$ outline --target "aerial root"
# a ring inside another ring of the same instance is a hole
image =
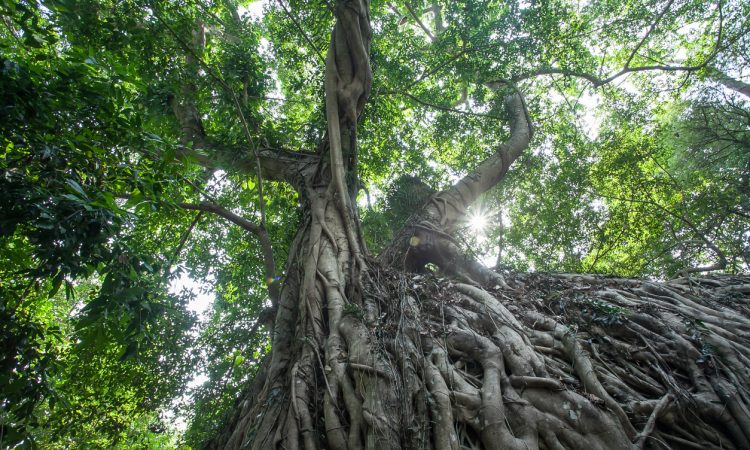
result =
[[[458,448],[458,439],[454,427],[453,409],[451,403],[451,392],[440,372],[428,358],[425,362],[425,383],[430,394],[435,403],[435,407],[431,410],[431,417],[435,427],[434,438],[435,450],[453,450]]]

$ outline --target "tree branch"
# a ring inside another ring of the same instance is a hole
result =
[[[631,73],[653,71],[676,72],[695,72],[700,70],[708,65],[715,55],[713,52],[707,59],[698,65],[690,66],[682,66],[666,64],[662,64],[634,67],[625,67],[616,73],[605,78],[601,78],[592,74],[553,67],[545,67],[513,77],[509,80],[513,83],[517,83],[524,80],[544,75],[552,75],[557,74],[584,79],[588,81],[596,88],[606,85],[627,74]],[[499,79],[489,82],[505,82],[505,80]]]
[[[474,171],[463,178],[448,190],[438,194],[432,202],[436,205],[443,203],[444,208],[433,208],[433,216],[440,220],[442,226],[448,233],[452,233],[468,207],[482,194],[494,186],[503,179],[512,164],[528,146],[533,134],[533,130],[524,99],[519,91],[517,91],[505,97],[506,108],[511,118],[510,130],[511,134],[507,141],[499,145],[495,153],[480,164]],[[487,86],[494,90],[502,87],[499,83]],[[448,211],[449,206],[453,211]]]
[[[283,1],[284,0],[278,0],[278,3],[282,8],[287,16],[294,24],[297,29],[305,40],[311,47],[315,52],[321,62],[325,62],[325,59],[322,54],[314,43],[304,30],[301,25],[287,8]]]
[[[661,12],[652,23],[643,38],[639,42],[633,50],[625,64],[624,68],[629,68],[630,64],[640,48],[641,48],[646,41],[654,30],[663,17],[670,8],[674,0],[670,0]]]
[[[731,77],[722,72],[716,68],[709,68],[709,75],[710,77],[729,89],[739,93],[746,97],[750,98],[750,84],[737,79]]]
[[[588,81],[596,88],[608,84],[625,75],[631,73],[653,71],[678,72],[686,72],[690,73],[698,71],[708,66],[722,48],[723,32],[723,13],[720,2],[718,8],[719,19],[716,42],[712,51],[701,63],[692,66],[676,65],[670,63],[649,65],[634,67],[629,67],[635,55],[658,22],[670,7],[672,2],[670,2],[652,25],[646,35],[639,43],[630,55],[624,67],[617,72],[607,77],[603,78],[589,73],[553,67],[543,67],[513,77],[508,80],[500,79],[488,82],[489,84],[498,82],[503,83],[507,82],[516,83],[536,76],[557,74],[584,79]]]
[[[408,2],[405,2],[405,6],[409,12],[412,17],[415,21],[425,33],[431,41],[434,41],[435,39],[434,35],[430,31],[421,20],[413,9]]]
[[[259,148],[257,152],[263,180],[268,180],[289,183],[298,190],[303,186],[300,176],[306,168],[317,164],[320,158],[317,154],[280,148]],[[257,169],[255,158],[237,158],[237,152],[229,148],[219,148],[208,142],[205,149],[213,151],[212,157],[207,156],[198,150],[183,146],[179,147],[176,152],[179,159],[192,161],[199,165],[208,169],[214,169],[233,170],[241,172],[254,174]]]
[[[205,133],[198,109],[193,101],[180,102],[174,96],[169,99],[182,131],[182,146],[177,149],[177,156],[183,159],[190,159],[202,166],[211,169],[237,169],[256,174],[260,186],[263,179],[288,182],[299,189],[299,174],[306,166],[317,163],[317,155],[280,149],[262,148],[252,147],[252,159],[238,159],[236,151],[226,151],[212,144]],[[250,145],[253,141],[236,96],[227,84],[212,71],[194,50],[185,42],[157,15],[156,17],[170,30],[186,52],[186,63],[191,64],[199,64],[231,94],[242,122],[244,134]],[[188,84],[183,91],[187,97],[194,95],[196,89],[193,84]],[[198,34],[199,45],[206,40],[204,35]],[[212,157],[206,156],[201,150],[212,150]]]
[[[182,86],[182,100],[178,99],[176,95],[171,95],[169,99],[172,108],[181,130],[180,139],[184,147],[188,148],[199,149],[207,147],[207,139],[206,135],[199,112],[195,104],[195,98],[197,90],[195,83],[189,82]],[[205,47],[205,29],[202,23],[198,23],[197,29],[193,32],[193,45],[201,50]],[[185,57],[186,64],[190,67],[195,67],[200,58],[196,51],[186,43],[184,43],[185,48],[190,50]]]
[[[254,223],[214,203],[202,202],[197,204],[185,203],[179,203],[178,206],[184,209],[190,210],[210,212],[219,216],[237,225],[256,236],[260,242],[264,263],[266,282],[273,305],[276,306],[279,298],[279,285],[276,281],[276,276],[275,263],[272,244],[266,229],[262,226]]]
[[[198,211],[186,230],[184,231],[182,236],[172,256],[169,261],[169,266],[173,265],[179,256],[192,233],[195,227],[203,216],[204,211]]]
[[[402,95],[423,106],[447,112],[478,117],[485,117],[500,120],[503,118],[494,115],[460,110],[452,107],[431,103],[407,92],[388,91],[390,92],[382,92],[378,95]],[[458,104],[464,102],[467,95],[465,88],[462,92],[462,97]]]

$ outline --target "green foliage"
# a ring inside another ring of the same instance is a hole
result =
[[[435,191],[418,177],[407,175],[401,175],[391,183],[382,199],[375,205],[364,212],[362,221],[366,231],[366,238],[369,249],[376,253],[385,246],[392,237],[407,221],[414,213],[418,211]]]
[[[363,320],[364,316],[364,312],[362,310],[358,305],[351,303],[347,303],[344,307],[344,314],[351,316],[359,320]]]
[[[12,290],[3,287],[1,291],[0,310],[0,341],[3,349],[3,354],[0,360],[0,384],[2,388],[0,419],[4,435],[3,442],[13,444],[20,442],[25,438],[30,428],[37,426],[39,422],[33,414],[38,403],[45,397],[54,395],[54,391],[50,388],[49,371],[56,368],[58,359],[63,350],[62,345],[62,332],[52,309],[53,305],[48,303],[41,307],[34,302],[34,298],[18,298]]]
[[[747,176],[747,130],[731,124],[747,116],[747,106],[735,99],[732,107],[723,106],[715,100],[667,103],[647,114],[633,115],[631,111],[650,108],[645,99],[621,97],[622,104],[612,109],[603,123],[598,137],[591,141],[580,133],[567,137],[558,130],[554,133],[565,140],[551,142],[542,154],[526,156],[524,171],[513,175],[500,194],[501,203],[509,210],[510,222],[503,235],[505,246],[504,262],[521,269],[554,270],[616,274],[627,276],[674,276],[687,268],[711,266],[721,258],[714,247],[727,259],[727,271],[746,271],[748,245],[746,236],[748,199],[744,180]]]
[[[133,239],[136,224],[158,230],[158,222],[151,222],[173,172],[150,156],[169,149],[168,140],[156,138],[145,129],[150,116],[142,97],[144,86],[136,67],[124,65],[129,53],[122,47],[102,51],[119,38],[107,35],[125,24],[96,15],[97,8],[83,8],[85,19],[69,20],[70,4],[51,2],[43,8],[36,3],[3,4],[2,67],[0,125],[0,185],[0,281],[3,303],[0,318],[5,352],[0,376],[3,447],[16,445],[61,448],[109,447],[129,438],[131,424],[169,403],[187,376],[191,363],[186,355],[194,320],[184,308],[185,300],[165,294],[166,254],[152,251],[157,241]],[[110,25],[99,27],[91,23],[102,20]],[[130,14],[120,17],[133,22]]]
[[[323,96],[323,62],[334,17],[326,3],[298,0],[269,4],[261,21],[242,15],[233,2],[49,0],[0,2],[0,343],[5,351],[0,362],[0,446],[55,448],[167,448],[179,444],[164,425],[163,412],[182,396],[190,425],[183,439],[196,448],[221,426],[269,348],[268,333],[257,318],[268,306],[260,248],[243,230],[206,213],[180,210],[178,204],[209,200],[251,220],[260,217],[258,180],[238,166],[258,148],[316,151],[327,135]],[[372,92],[358,128],[360,181],[367,188],[369,208],[360,210],[368,247],[376,252],[433,192],[450,186],[488,156],[509,136],[503,100],[484,83],[500,79],[524,91],[537,137],[498,188],[484,195],[472,214],[490,219],[481,231],[466,225],[462,238],[481,259],[519,270],[597,272],[632,276],[669,277],[726,260],[725,272],[746,272],[750,263],[748,101],[717,86],[713,69],[646,71],[623,76],[595,90],[592,84],[624,69],[665,64],[701,65],[710,55],[715,69],[739,78],[747,69],[747,5],[732,1],[717,4],[687,1],[500,2],[493,0],[450,1],[410,1],[421,23],[401,4],[373,1]],[[263,184],[267,229],[272,239],[280,281],[294,233],[305,213],[293,188],[265,180]],[[195,153],[223,170],[207,169],[182,156],[186,144],[174,107],[190,101],[198,111],[209,145]],[[191,293],[169,294],[169,286],[183,274],[212,285],[217,298],[201,323],[187,307]],[[593,317],[615,321],[621,313],[586,304]],[[207,380],[189,392],[184,387],[197,372]],[[720,16],[723,42],[717,53],[714,48]],[[198,30],[205,31],[205,47],[197,44]],[[643,32],[658,20],[642,44]]]

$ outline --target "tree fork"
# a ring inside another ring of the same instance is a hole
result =
[[[510,118],[510,136],[506,141],[499,145],[493,154],[486,159],[473,171],[447,190],[433,195],[420,212],[414,215],[378,257],[382,262],[404,270],[419,271],[428,263],[433,263],[449,274],[464,280],[486,284],[493,283],[505,286],[501,276],[488,270],[478,262],[463,254],[452,238],[465,216],[468,208],[479,196],[499,183],[507,173],[512,164],[528,146],[533,135],[533,129],[523,96],[516,88],[513,92],[504,98],[506,110]],[[496,91],[508,87],[496,82],[488,84],[489,88]]]
[[[356,153],[356,123],[369,90],[369,30],[367,2],[338,2],[335,9],[337,21],[326,62],[326,97],[330,156],[298,170],[302,181],[298,185],[305,214],[291,249],[274,330],[272,356],[262,379],[250,389],[224,431],[207,448],[364,449],[553,448],[668,448],[692,441],[707,447],[744,448],[748,442],[748,396],[746,390],[750,364],[744,352],[750,346],[746,303],[727,299],[724,288],[750,281],[715,278],[713,286],[688,286],[675,282],[665,284],[594,277],[507,274],[504,278],[464,257],[452,237],[471,202],[498,183],[528,144],[533,134],[522,96],[516,91],[505,98],[511,122],[509,138],[485,161],[452,188],[431,198],[413,223],[399,233],[381,261],[363,265],[356,218],[344,178]],[[453,280],[406,272],[435,260]],[[344,158],[342,136],[351,144]],[[367,276],[353,277],[357,265]]]

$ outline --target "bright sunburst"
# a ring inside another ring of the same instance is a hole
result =
[[[470,228],[477,233],[483,233],[488,223],[488,219],[487,215],[480,212],[475,212],[470,215],[468,220]]]

